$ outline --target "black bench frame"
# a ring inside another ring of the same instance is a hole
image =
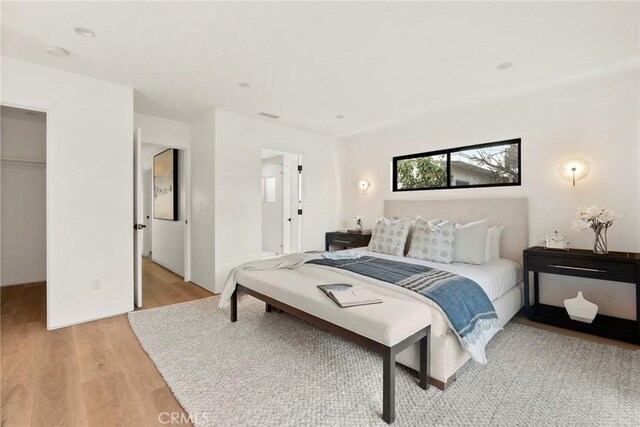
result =
[[[238,302],[238,292],[245,293],[265,302],[267,312],[271,312],[273,308],[284,311],[313,325],[363,346],[383,356],[383,410],[382,419],[390,425],[395,419],[395,358],[398,353],[415,343],[420,342],[420,369],[418,373],[418,384],[423,389],[428,389],[430,384],[429,364],[430,344],[430,325],[408,337],[402,341],[390,347],[329,322],[250,289],[238,283],[231,298],[230,317],[231,322],[237,322]]]

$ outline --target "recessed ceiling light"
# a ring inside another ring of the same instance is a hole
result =
[[[89,38],[94,38],[96,33],[92,30],[88,28],[84,27],[77,27],[73,29],[78,35]]]
[[[70,54],[69,53],[69,52],[65,49],[61,47],[57,46],[47,46],[46,48],[45,46],[45,51],[51,55],[57,57],[64,57]]]
[[[513,62],[501,62],[503,63],[499,63],[496,67],[496,69],[501,70],[505,70],[513,67],[516,64]]]
[[[240,88],[250,88],[251,86],[251,84],[244,82],[239,82],[238,85]]]
[[[336,117],[334,118],[338,119],[342,119],[346,116],[342,115],[338,115],[340,114],[334,116]]]

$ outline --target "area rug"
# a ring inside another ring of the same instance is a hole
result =
[[[238,323],[230,323],[227,310],[218,309],[216,297],[154,309],[129,313],[132,328],[178,400],[197,425],[250,426],[359,426],[382,425],[382,360],[378,355],[349,342],[319,330],[284,313],[266,313],[263,304],[248,296],[240,302]],[[396,383],[396,426],[454,425],[459,426],[640,426],[640,352],[595,343],[511,323],[487,346],[488,366],[469,362],[459,372],[456,381],[444,392],[432,387],[426,391],[419,388],[413,372],[398,365]]]

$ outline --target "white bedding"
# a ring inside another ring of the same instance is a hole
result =
[[[519,264],[514,261],[502,258],[485,265],[475,265],[459,263],[453,263],[449,264],[426,261],[405,257],[395,256],[367,251],[365,247],[364,248],[352,249],[342,252],[355,251],[362,251],[365,256],[370,256],[408,263],[422,265],[460,275],[468,278],[476,282],[485,292],[492,302],[503,295],[517,284],[522,281],[522,270]]]
[[[279,293],[285,293],[295,301],[297,294],[304,288],[315,288],[318,284],[341,283],[346,283],[369,288],[382,295],[409,300],[420,300],[432,308],[432,333],[438,336],[442,336],[453,331],[448,318],[433,301],[420,294],[383,281],[361,276],[355,273],[324,266],[311,264],[306,264],[295,268],[295,274],[288,274],[284,271],[273,273],[266,271],[239,271],[237,277],[238,282],[259,292],[272,288]],[[465,276],[476,282],[485,291],[492,302],[517,285],[521,280],[521,268],[516,262],[505,259],[498,260],[486,265],[473,265],[457,263],[445,264],[389,255],[366,251],[366,247],[351,250],[363,251],[365,255],[411,263],[419,264]]]

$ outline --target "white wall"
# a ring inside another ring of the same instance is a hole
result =
[[[47,178],[48,328],[54,328],[126,312],[133,309],[133,259],[132,255],[133,169],[132,131],[133,127],[133,88],[2,57],[2,104],[47,110]],[[102,290],[92,290],[92,280],[101,280]]]
[[[215,247],[215,178],[215,111],[211,110],[193,123],[191,127],[191,227],[190,249],[191,253],[191,281],[211,291],[215,291],[214,279]]]
[[[277,157],[263,160],[262,169],[262,179],[275,178],[275,200],[271,202],[262,201],[262,250],[268,252],[283,253],[283,163],[283,155]]]
[[[426,116],[420,119],[349,139],[347,147],[348,174],[346,183],[348,220],[359,214],[365,216],[365,225],[370,227],[376,215],[382,214],[384,199],[440,199],[527,196],[530,208],[530,244],[539,244],[546,234],[556,231],[568,235],[573,248],[590,248],[593,236],[591,232],[576,233],[570,227],[578,206],[597,204],[608,206],[621,214],[609,234],[610,250],[627,251],[640,251],[640,204],[637,186],[640,179],[638,166],[639,144],[638,119],[640,112],[638,70],[634,70],[508,99],[497,100],[480,105]],[[390,168],[392,156],[501,140],[522,137],[522,186],[486,189],[460,189],[402,193],[391,193]],[[603,284],[594,281],[566,279],[545,275],[542,279],[543,302],[561,305],[563,299],[575,296],[579,287],[600,306],[601,312],[629,318],[635,318],[634,286],[623,284]],[[582,157],[591,163],[591,173],[574,187],[559,176],[558,169],[561,162],[570,157]],[[370,179],[372,186],[365,197],[356,188],[360,178]]]
[[[139,113],[135,113],[134,118],[135,127],[140,127],[142,130],[142,138],[144,143],[153,144],[167,147],[180,148],[188,148],[190,144],[190,124],[185,122],[159,117]]]
[[[262,149],[267,149],[302,154],[304,159],[302,250],[323,249],[325,232],[334,230],[342,226],[344,215],[343,199],[344,143],[331,138],[216,109],[215,118],[215,276],[216,292],[221,291],[225,278],[232,268],[246,261],[259,259],[261,255],[261,179]]]
[[[144,170],[151,170],[153,163],[153,156],[169,147],[181,149],[178,153],[179,158],[178,173],[178,221],[172,221],[154,219],[152,209],[149,214],[152,225],[150,229],[145,230],[145,235],[151,235],[151,252],[153,261],[182,276],[185,276],[185,258],[187,225],[185,224],[188,214],[187,206],[188,190],[187,168],[189,159],[190,133],[190,124],[179,121],[136,113],[134,118],[135,126],[142,128],[143,152],[142,164]]]
[[[46,166],[42,164],[24,164],[3,162],[1,168],[1,223],[0,227],[1,255],[1,286],[46,281]],[[1,158],[6,159],[16,159],[38,161],[46,161],[46,118],[28,116],[21,110],[3,108],[1,122]]]

